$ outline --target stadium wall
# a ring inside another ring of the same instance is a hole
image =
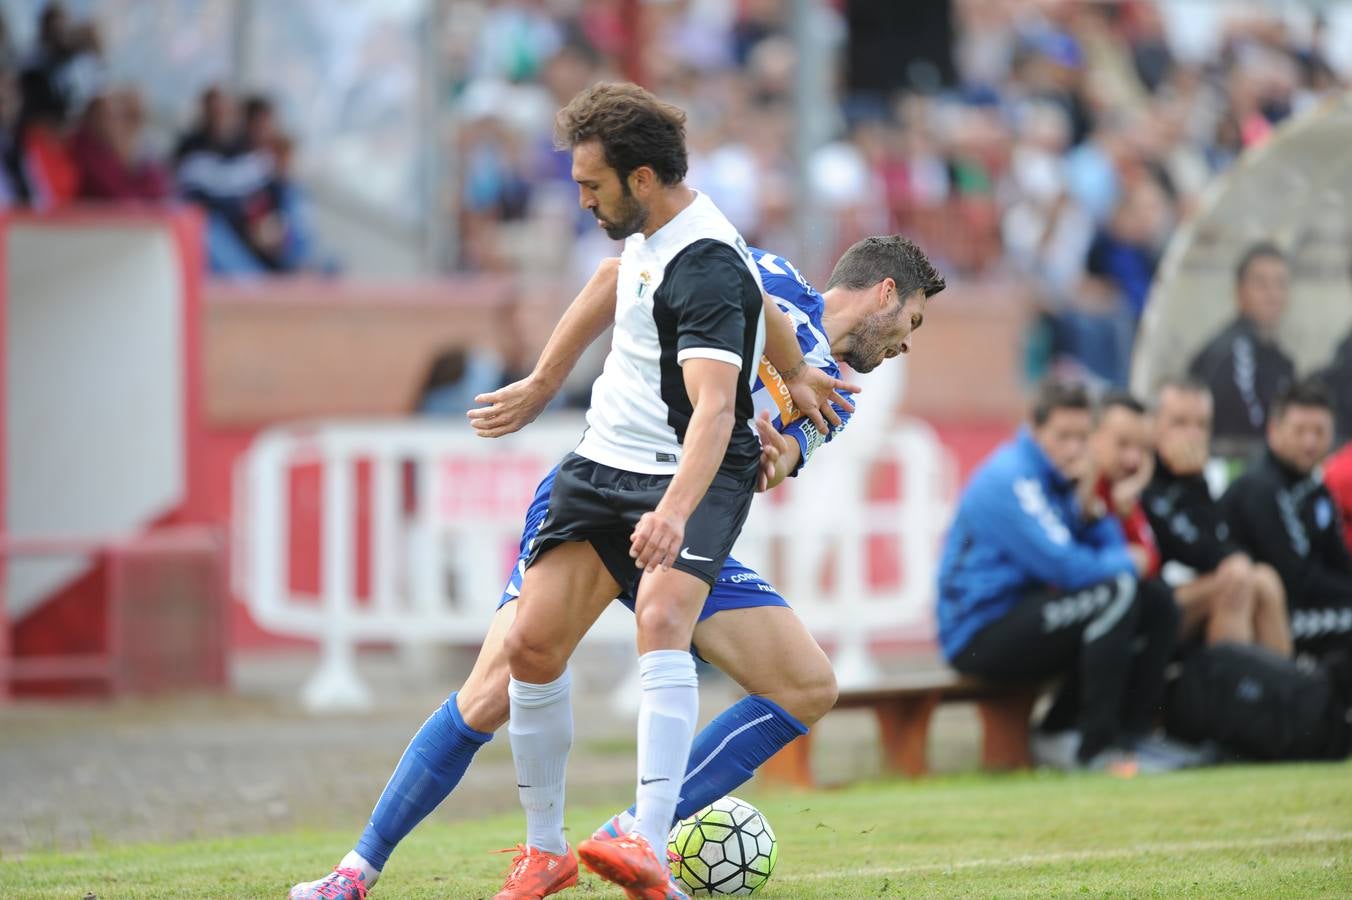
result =
[[[10,214],[0,217],[0,239],[5,255],[0,304],[4,311],[3,480],[4,598],[5,636],[15,657],[47,654],[54,649],[77,653],[106,651],[107,583],[101,555],[91,552],[26,554],[10,548],[46,539],[121,538],[159,524],[201,521],[200,322],[201,222],[193,210],[165,212],[79,210],[56,215]]]

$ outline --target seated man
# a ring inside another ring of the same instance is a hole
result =
[[[1089,475],[1079,486],[1083,508],[1115,516],[1121,525],[1129,550],[1145,577],[1155,577],[1159,572],[1161,562],[1155,539],[1140,503],[1142,493],[1151,476],[1151,440],[1144,406],[1126,391],[1111,391],[1102,398],[1089,444]]]
[[[1233,537],[1254,559],[1270,564],[1282,578],[1290,611],[1292,637],[1297,652],[1317,657],[1352,642],[1352,555],[1346,546],[1334,501],[1322,481],[1319,467],[1331,448],[1333,430],[1332,393],[1317,379],[1296,383],[1278,396],[1269,416],[1266,454],[1230,486],[1220,503]]]
[[[1289,271],[1284,255],[1273,243],[1261,242],[1248,247],[1236,269],[1235,295],[1238,317],[1206,345],[1191,362],[1188,372],[1210,387],[1215,402],[1215,433],[1219,438],[1256,440],[1262,436],[1267,412],[1275,395],[1294,379],[1294,366],[1290,358],[1276,342],[1276,330],[1288,304]]]
[[[1352,442],[1349,442],[1329,460],[1324,469],[1325,483],[1340,511],[1343,523],[1345,542],[1352,549]]]
[[[1157,456],[1153,476],[1145,491],[1145,510],[1161,553],[1166,578],[1182,611],[1182,637],[1186,640],[1202,637],[1208,645],[1223,642],[1258,643],[1286,657],[1292,650],[1282,580],[1268,564],[1256,563],[1231,539],[1229,528],[1203,475],[1211,434],[1213,404],[1209,388],[1196,379],[1182,377],[1164,382],[1160,390],[1154,416],[1154,430]]]
[[[1115,517],[1086,515],[1076,494],[1076,480],[1086,473],[1091,404],[1083,386],[1049,383],[1041,389],[1032,414],[1032,424],[981,464],[961,498],[940,564],[938,610],[939,636],[946,658],[961,672],[991,679],[1039,679],[1069,675],[1065,690],[1078,690],[1075,763],[1128,776],[1138,770],[1138,750],[1149,750],[1153,719],[1160,706],[1165,668],[1177,642],[1178,612],[1162,584],[1139,580],[1147,561],[1132,556]]]

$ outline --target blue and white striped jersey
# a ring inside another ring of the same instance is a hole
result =
[[[840,370],[832,355],[822,324],[824,300],[789,261],[753,246],[749,251],[757,264],[764,289],[793,322],[797,338],[807,363],[839,378]],[[766,357],[761,357],[752,394],[756,415],[769,410],[775,428],[798,441],[801,453],[799,470],[819,447],[828,442],[847,425],[850,413],[837,406],[836,410],[843,423],[824,436],[794,405],[782,378]]]

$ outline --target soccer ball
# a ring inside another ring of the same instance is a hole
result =
[[[726,796],[678,823],[671,832],[668,848],[681,858],[671,862],[672,871],[679,883],[693,895],[747,895],[755,893],[767,882],[777,862],[778,852],[776,839],[770,825],[758,810],[749,803],[731,796]]]

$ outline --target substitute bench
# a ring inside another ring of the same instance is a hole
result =
[[[927,755],[928,734],[932,713],[943,702],[975,702],[982,724],[982,766],[990,771],[1024,768],[1030,764],[1028,747],[1030,714],[1041,688],[1035,684],[990,683],[943,668],[900,675],[868,689],[841,690],[835,709],[872,709],[877,717],[886,769],[916,778],[928,772]],[[766,782],[809,788],[814,783],[810,762],[812,737],[810,733],[792,742],[760,768]]]

